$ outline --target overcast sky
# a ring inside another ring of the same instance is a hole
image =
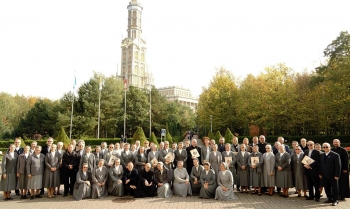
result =
[[[279,1],[258,0],[254,1],[216,0],[142,0],[142,35],[147,42],[146,60],[153,73],[156,87],[181,86],[189,88],[195,97],[200,94],[203,86],[207,86],[215,73],[215,68],[222,66],[231,71],[235,76],[243,78],[248,74],[258,75],[265,67],[282,62],[296,71],[312,70],[323,61],[323,49],[343,31],[350,31],[350,1],[334,1],[309,0]],[[88,81],[94,71],[101,72],[108,76],[117,73],[117,65],[120,69],[122,37],[126,37],[127,21],[127,6],[130,0],[62,0],[58,1],[36,0],[13,0],[9,1],[0,1],[0,91],[28,96],[38,96],[57,99],[72,89],[75,71],[78,86]]]

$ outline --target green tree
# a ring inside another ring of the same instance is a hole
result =
[[[214,139],[217,145],[218,143],[219,145],[219,140],[222,136],[220,132],[221,131],[217,131],[214,137]]]
[[[237,111],[238,107],[236,102],[238,95],[238,89],[236,84],[235,77],[227,70],[221,67],[222,68],[218,69],[216,74],[211,81],[208,88],[203,88],[203,91],[199,98],[198,109],[197,114],[198,118],[198,122],[203,125],[209,127],[210,123],[209,119],[211,114],[213,119],[212,118],[213,129],[224,131],[228,127],[235,128],[239,128],[239,124],[237,116]]]
[[[150,144],[152,142],[158,146],[159,145],[156,137],[154,133],[153,131],[150,138],[149,139]]]
[[[63,142],[64,148],[65,149],[67,149],[69,144],[70,144],[70,140],[65,131],[63,127],[61,127],[60,131],[58,133],[57,137],[55,138],[56,140],[56,142]]]
[[[142,128],[143,127],[137,127],[137,129],[133,135],[132,142],[134,145],[135,141],[139,140],[141,145],[142,144],[147,140],[147,139]]]

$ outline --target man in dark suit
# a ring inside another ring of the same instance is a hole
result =
[[[323,147],[324,152],[320,156],[320,167],[319,176],[322,180],[322,183],[325,188],[325,190],[328,200],[324,201],[326,203],[332,203],[332,206],[336,206],[338,204],[339,190],[338,180],[339,180],[341,172],[341,167],[340,156],[336,153],[330,150],[331,147],[329,143],[323,143],[322,147]]]
[[[315,149],[314,148],[314,143],[313,141],[309,141],[307,142],[308,150],[305,151],[304,156],[308,156],[314,160],[314,162],[309,165],[305,164],[304,166],[308,184],[309,196],[306,200],[311,200],[315,199],[316,202],[319,202],[320,197],[320,193],[319,186],[320,188],[319,170],[320,152]]]
[[[137,189],[138,181],[138,172],[135,168],[134,170],[134,166],[132,162],[129,162],[126,167],[127,168],[123,174],[123,180],[125,195],[129,194],[133,196],[136,195],[135,197],[137,197],[138,192],[133,192]]]
[[[73,144],[70,144],[67,149],[62,158],[62,168],[64,172],[64,178],[63,176],[64,182],[64,195],[62,196],[67,196],[68,194],[73,195],[73,190],[74,184],[76,180],[76,175],[78,171],[78,163],[75,151],[73,151],[75,147]]]
[[[341,174],[339,180],[339,200],[345,200],[345,198],[349,198],[350,197],[349,176],[349,167],[348,162],[349,158],[348,153],[344,148],[340,146],[340,140],[338,139],[334,139],[333,141],[333,145],[334,147],[330,150],[336,153],[340,156],[341,166]]]
[[[289,146],[284,144],[285,142],[284,138],[281,136],[277,138],[279,139],[278,140],[281,144],[281,145],[285,146],[285,152],[289,152],[287,153],[291,154],[291,150],[290,150]]]

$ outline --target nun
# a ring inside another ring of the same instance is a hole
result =
[[[44,187],[47,188],[48,193],[47,197],[50,198],[54,198],[55,187],[59,187],[60,185],[60,173],[59,168],[61,160],[61,156],[58,151],[57,153],[56,150],[57,146],[53,143],[50,148],[50,152],[47,153],[45,159],[45,168],[44,183]]]
[[[30,189],[31,196],[30,199],[32,200],[35,198],[42,198],[42,197],[39,193],[41,189],[44,185],[43,184],[43,179],[45,164],[45,156],[41,153],[42,147],[40,146],[36,146],[35,149],[34,153],[28,157],[27,166],[26,166],[28,178],[28,189]],[[35,189],[35,194],[34,192]]]
[[[118,158],[114,160],[114,165],[110,168],[109,173],[108,189],[108,193],[115,196],[119,196],[120,197],[124,195],[123,180],[122,182],[123,176],[123,168],[120,164],[120,159]]]
[[[108,193],[107,186],[108,175],[108,171],[106,167],[102,166],[104,165],[104,160],[102,159],[100,159],[98,163],[98,166],[93,169],[92,172],[92,198],[102,198],[107,197]]]
[[[180,196],[185,197],[188,195],[192,195],[192,191],[190,182],[189,181],[189,176],[186,169],[183,166],[183,161],[178,161],[177,167],[174,171],[174,183],[173,185],[174,189],[174,193]]]
[[[215,197],[216,200],[223,200],[227,201],[228,200],[232,200],[236,199],[236,198],[233,191],[233,176],[225,162],[224,162],[220,164],[220,171],[217,179],[218,187],[216,188]]]
[[[28,146],[27,145],[24,149],[24,152],[18,156],[17,167],[17,175],[18,179],[17,184],[17,189],[21,190],[20,191],[21,196],[20,199],[27,199],[27,195],[28,183],[28,177],[26,169],[27,161],[28,161],[28,157],[31,155],[29,151],[30,151],[30,147]]]
[[[16,152],[15,151],[15,145],[11,144],[9,148],[9,150],[4,156],[2,160],[2,172],[0,186],[0,191],[3,191],[5,201],[10,200],[14,199],[10,197],[11,190],[15,190],[16,188],[16,170],[17,166],[16,165],[18,156]]]
[[[210,199],[208,198],[213,198],[215,197],[215,193],[217,186],[217,181],[215,172],[211,169],[210,168],[210,163],[208,162],[206,162],[202,165],[204,166],[204,170],[202,171],[200,179],[202,187],[201,188],[199,197],[201,198]]]
[[[80,200],[87,198],[91,198],[91,187],[92,175],[90,171],[88,169],[88,165],[89,164],[85,163],[82,165],[82,169],[79,170],[76,177],[76,181],[74,185],[73,196],[74,199],[79,201]]]
[[[157,185],[157,196],[161,198],[168,198],[172,196],[172,193],[171,188],[169,183],[170,181],[170,176],[168,175],[168,171],[166,168],[165,170],[162,162],[158,162],[157,166],[157,170],[154,171],[155,174],[154,175],[155,184]]]
[[[202,173],[204,169],[202,165],[199,165],[199,161],[196,157],[193,161],[194,166],[192,168],[190,175],[190,181],[193,195],[194,194],[199,194],[201,189],[202,185],[200,180],[201,174]]]

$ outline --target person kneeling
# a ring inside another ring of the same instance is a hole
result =
[[[157,196],[161,198],[167,198],[172,196],[172,193],[169,182],[170,181],[170,177],[166,168],[165,170],[162,162],[158,162],[157,166],[157,170],[155,172],[154,179],[157,186]]]
[[[138,171],[135,168],[134,170],[134,166],[132,162],[129,162],[126,168],[127,168],[125,172],[124,173],[123,178],[125,193],[126,196],[129,192],[130,195],[135,196],[135,192],[134,192],[137,188]]]
[[[116,159],[115,160],[114,165],[110,168],[109,175],[110,179],[109,180],[108,190],[109,194],[120,197],[124,195],[123,180],[122,182],[123,176],[123,168],[121,164],[120,166],[120,159],[118,158]]]
[[[174,171],[174,183],[173,185],[174,189],[174,193],[180,196],[185,197],[188,195],[186,194],[192,195],[192,191],[191,186],[189,182],[189,176],[185,168],[183,168],[183,161],[178,161],[177,167]]]
[[[77,173],[76,180],[75,185],[74,183],[73,198],[76,200],[81,200],[85,198],[90,198],[91,196],[91,185],[92,175],[90,171],[88,169],[88,165],[87,163],[83,163],[82,166],[82,170],[81,170]]]
[[[107,197],[108,193],[107,187],[106,183],[108,179],[108,173],[107,168],[103,166],[104,164],[104,160],[102,159],[101,158],[98,162],[98,167],[94,168],[92,174],[92,183],[93,181],[92,188],[92,198],[102,198]]]
[[[152,170],[151,172],[151,165],[150,163],[146,163],[145,168],[139,172],[139,179],[138,183],[137,196],[135,193],[135,197],[154,197],[156,192],[156,185],[154,181],[154,174]]]

